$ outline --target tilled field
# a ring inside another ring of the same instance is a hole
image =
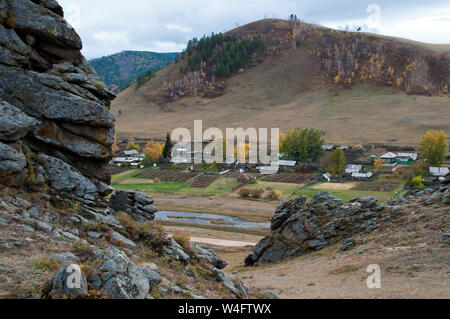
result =
[[[191,185],[191,187],[200,188],[205,188],[212,184],[214,182],[219,178],[219,175],[205,175],[196,179]]]
[[[278,174],[272,175],[265,178],[264,181],[269,182],[293,183],[297,184],[301,184],[306,182],[310,180],[315,176],[311,174],[305,174],[285,173],[280,173]]]
[[[196,176],[196,174],[194,173],[185,173],[175,170],[165,170],[149,169],[136,176],[137,177],[139,178],[154,179],[158,178],[160,181],[167,182],[186,182]]]

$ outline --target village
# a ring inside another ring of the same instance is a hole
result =
[[[149,153],[148,144],[163,148],[157,141],[136,141],[123,139],[117,143],[119,149],[111,164],[113,176],[112,184],[115,189],[129,188],[143,191],[157,198],[166,196],[205,197],[210,201],[219,198],[244,202],[251,206],[256,202],[263,202],[275,207],[281,202],[303,195],[311,198],[319,192],[326,191],[347,203],[356,197],[372,196],[383,203],[400,198],[412,187],[420,187],[442,181],[450,177],[448,155],[441,167],[428,166],[424,172],[421,155],[414,147],[403,147],[380,145],[347,145],[325,144],[321,146],[323,153],[317,160],[311,163],[301,162],[284,153],[280,154],[278,165],[265,165],[234,162],[226,164],[192,164],[195,156],[194,143],[208,144],[202,141],[193,142],[191,146],[179,144],[170,159],[151,161],[145,160]],[[338,174],[332,174],[329,169],[331,158],[337,149],[341,150],[345,158],[343,171]],[[210,207],[206,212],[222,213],[222,209],[215,209]],[[167,203],[164,207],[171,210],[182,210]],[[194,205],[190,208],[202,212],[204,207]],[[130,141],[137,147],[130,150]],[[235,216],[242,217],[242,211]],[[255,218],[262,221],[268,218]],[[420,175],[420,181],[416,178]]]

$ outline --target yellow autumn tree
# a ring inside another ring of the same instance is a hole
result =
[[[144,154],[148,157],[149,157],[152,162],[156,162],[161,158],[162,154],[162,146],[159,142],[153,141],[149,141],[146,145],[144,150]]]
[[[443,131],[437,132],[439,131],[430,130],[422,137],[419,145],[418,149],[421,154],[423,159],[428,165],[435,166],[440,166],[443,162],[448,151],[447,136]]]
[[[381,170],[383,166],[383,162],[381,158],[378,158],[378,159],[374,161],[374,166],[377,172]]]
[[[245,158],[246,162],[249,158],[249,154],[250,144],[248,143],[241,143],[235,147],[234,154],[234,155],[236,159]]]
[[[112,147],[114,153],[118,152],[120,151],[120,147],[118,145],[118,139],[117,134],[114,134],[114,139]]]
[[[136,145],[133,138],[130,138],[126,147],[127,152],[128,151],[133,150],[135,150],[139,152],[140,151],[140,147],[137,143]]]

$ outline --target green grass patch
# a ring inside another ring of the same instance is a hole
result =
[[[156,192],[167,193],[172,191],[180,187],[185,184],[182,182],[162,182],[159,184],[119,184],[117,183],[112,186],[116,189],[132,189],[146,191]]]

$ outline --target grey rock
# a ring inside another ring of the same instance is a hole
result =
[[[20,152],[8,145],[4,144],[0,142],[0,176],[3,175],[17,174],[22,173],[27,163],[25,156],[20,150]]]
[[[174,287],[170,287],[171,292],[175,294],[183,294],[184,292],[185,291],[181,288],[177,286],[172,286]]]
[[[163,287],[158,287],[158,292],[162,297],[163,295],[163,297],[167,295],[168,291],[168,289]]]
[[[27,225],[20,225],[23,229],[25,231],[30,232],[34,232],[35,230],[36,229],[32,227]]]
[[[170,245],[169,246],[165,246],[161,249],[164,255],[186,264],[190,263],[190,258],[189,256],[183,249],[175,240],[171,239],[170,241]]]
[[[32,71],[26,72],[17,68],[7,67],[0,65],[0,72],[2,76],[0,79],[0,98],[23,110],[28,114],[36,118],[45,118],[51,120],[67,121],[73,123],[82,123],[86,125],[110,128],[114,126],[114,117],[100,104],[83,98],[75,94],[79,93],[65,81],[57,76],[39,73]],[[14,93],[20,97],[20,99],[16,98],[7,92]]]
[[[53,228],[52,226],[42,221],[38,220],[36,221],[35,222],[35,227],[40,230],[42,230],[47,232],[51,232]]]
[[[266,298],[274,300],[279,299],[278,296],[275,295],[272,291],[268,290],[264,290],[263,293],[268,297]]]
[[[31,53],[31,48],[25,44],[13,29],[10,29],[6,28],[2,25],[0,25],[0,46],[1,46],[17,53],[23,56],[26,56]]]
[[[74,269],[68,269],[72,266],[68,266],[68,267],[61,269],[56,275],[53,280],[52,289],[50,295],[55,298],[77,298],[87,296],[88,292],[88,286],[86,278],[82,271],[79,272],[80,278],[79,283],[79,287],[70,288],[69,280],[75,277]],[[73,281],[71,285],[74,285]]]
[[[159,275],[159,273],[153,270],[145,268],[146,267],[141,267],[142,270],[146,276],[149,282],[150,287],[155,286],[162,282],[163,278]]]
[[[364,198],[363,198],[359,201],[361,204],[363,209],[370,208],[376,206],[378,200],[371,196],[368,197]]]
[[[133,241],[114,231],[112,231],[111,235],[111,239],[117,242],[118,244],[126,246],[131,248],[135,248],[136,247],[136,243],[133,242]]]
[[[50,10],[56,14],[62,17],[64,16],[63,10],[56,0],[38,0],[39,4],[40,5]]]
[[[36,218],[39,218],[40,216],[39,210],[35,207],[31,207],[31,208],[27,210],[27,212],[30,216],[31,215]]]
[[[88,82],[88,79],[86,75],[75,73],[68,73],[64,75],[65,80],[71,83],[83,83]]]
[[[226,267],[227,263],[222,259],[215,254],[214,251],[204,246],[194,243],[190,243],[191,248],[195,254],[196,257],[200,260],[204,261],[218,269],[222,269]]]
[[[153,220],[157,210],[154,206],[150,205],[153,204],[153,199],[149,196],[144,193],[132,190],[119,190],[114,193],[111,197],[110,202],[110,207],[116,211],[123,211],[131,214],[137,220],[143,221],[148,220]]]
[[[213,269],[213,274],[218,282],[220,283],[232,293],[241,299],[247,299],[248,297],[247,291],[244,285],[234,276],[230,274],[225,273],[217,269]]]
[[[41,39],[77,50],[81,50],[82,46],[81,40],[75,31],[66,21],[61,19],[61,16],[42,6],[37,5],[30,1],[24,0],[15,0],[10,2],[10,7],[13,17],[9,22],[10,26],[14,27],[14,29],[19,30],[24,33],[31,34],[37,38]]]
[[[83,197],[87,195],[96,193],[96,187],[89,179],[84,176],[77,170],[68,164],[61,160],[50,156],[42,155],[45,161],[43,165],[45,172],[47,181],[51,187],[59,191],[67,192],[68,194],[72,194],[79,197]]]
[[[9,223],[7,220],[2,217],[0,217],[0,225],[5,226],[7,226]]]
[[[79,237],[69,232],[62,232],[61,235],[64,236],[64,237],[69,239],[78,241],[79,239]]]
[[[441,238],[440,241],[440,243],[449,243],[450,239],[450,233],[444,233]]]
[[[88,232],[87,233],[88,237],[89,237],[96,240],[100,239],[103,234],[101,233],[90,231]]]
[[[349,250],[355,247],[356,245],[356,243],[354,239],[352,238],[348,238],[346,239],[345,239],[340,249],[340,251],[344,251]]]
[[[318,250],[322,249],[327,246],[328,246],[328,242],[325,240],[312,240],[308,242],[307,246],[311,249]]]
[[[142,299],[146,298],[150,286],[147,277],[144,272],[129,259],[124,252],[116,248],[112,247],[105,251],[104,256],[105,261],[98,269],[101,273],[100,277],[101,277],[103,283],[101,289],[102,294],[117,299]]]

